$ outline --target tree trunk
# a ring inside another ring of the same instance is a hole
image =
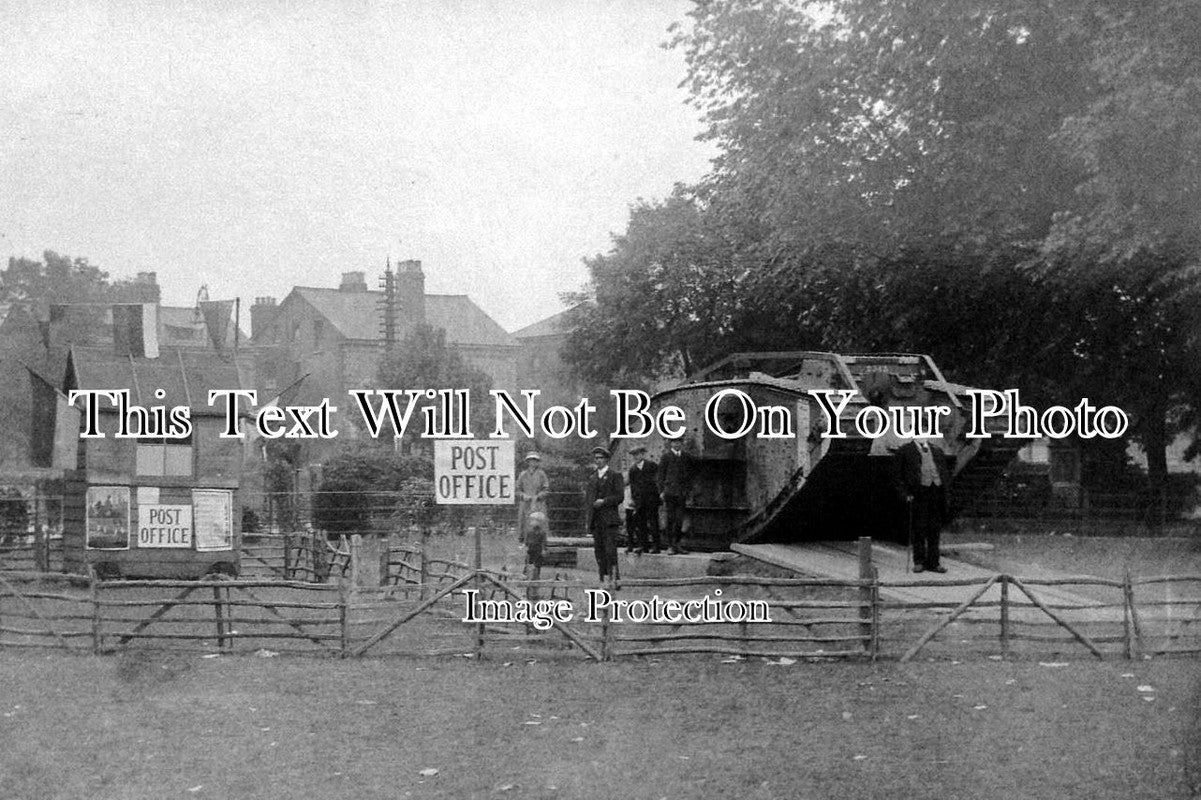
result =
[[[1148,464],[1149,504],[1147,519],[1153,529],[1158,529],[1165,521],[1165,514],[1167,494],[1167,470],[1166,449],[1168,444],[1164,409],[1158,407],[1148,410],[1143,427],[1143,441]]]

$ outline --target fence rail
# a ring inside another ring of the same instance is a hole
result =
[[[296,652],[341,657],[375,654],[500,656],[546,652],[598,660],[682,654],[712,654],[730,658],[889,659],[985,657],[1030,658],[1053,653],[1103,658],[1201,654],[1201,575],[1046,580],[1003,574],[939,584],[963,589],[956,599],[897,600],[895,592],[919,590],[936,582],[775,578],[739,576],[629,580],[605,587],[568,580],[529,581],[455,560],[424,558],[419,547],[406,546],[389,551],[390,580],[376,588],[355,587],[351,576],[328,584],[292,579],[219,579],[199,581],[104,581],[97,578],[28,571],[0,571],[0,647],[47,647],[100,654],[140,646],[213,652]],[[728,615],[713,621],[647,617],[656,599],[681,603],[721,597]],[[1052,589],[1067,586],[1087,599],[1065,602]],[[766,604],[768,619],[757,619],[745,612],[756,602]],[[556,619],[551,610],[556,603],[567,603],[572,616]],[[589,601],[601,603],[589,617]]]

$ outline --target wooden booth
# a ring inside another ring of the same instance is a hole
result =
[[[241,507],[239,493],[244,441],[238,438],[221,438],[224,405],[208,406],[209,389],[240,389],[237,366],[227,357],[214,352],[164,348],[153,358],[114,354],[111,349],[76,347],[69,352],[63,389],[128,390],[131,403],[144,407],[189,407],[193,432],[183,439],[158,436],[116,437],[120,413],[106,399],[98,402],[100,438],[80,438],[75,469],[64,473],[63,546],[65,571],[85,573],[90,565],[102,577],[196,578],[210,573],[238,574],[241,543]],[[132,422],[129,431],[139,433],[147,430]]]

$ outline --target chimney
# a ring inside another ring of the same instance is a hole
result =
[[[406,260],[398,263],[396,277],[398,310],[408,330],[426,321],[425,310],[425,295],[424,276],[420,260]]]
[[[260,341],[271,325],[278,312],[278,308],[275,297],[265,296],[255,297],[251,312],[251,340]]]
[[[157,271],[138,271],[133,282],[133,291],[128,300],[146,303],[161,303],[161,289],[157,282]]]
[[[368,291],[364,271],[351,271],[342,273],[342,279],[339,287],[339,291],[346,292],[360,292],[364,293]]]

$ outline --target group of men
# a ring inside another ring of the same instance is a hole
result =
[[[629,469],[629,505],[626,517],[627,553],[661,553],[664,546],[660,538],[659,511],[661,504],[666,512],[664,537],[669,554],[684,553],[681,541],[684,508],[691,481],[691,460],[678,441],[672,441],[658,464],[648,459],[646,446],[636,445],[629,451],[635,463]],[[585,494],[589,533],[593,538],[599,575],[602,581],[612,576],[617,560],[617,540],[621,525],[619,509],[625,501],[625,486],[621,474],[610,468],[611,453],[605,447],[595,447],[592,452],[596,470],[587,482]]]
[[[628,472],[627,553],[662,553],[665,543],[668,554],[685,553],[681,540],[685,502],[691,487],[692,462],[679,441],[671,441],[658,463],[648,459],[646,446],[634,445],[629,452],[634,461]],[[891,447],[883,445],[872,455],[890,455],[893,489],[905,503],[915,571],[946,572],[939,559],[939,532],[945,518],[947,489],[951,474],[950,457],[938,446],[923,440],[909,440]],[[602,446],[591,450],[595,468],[585,483],[586,527],[593,540],[599,575],[602,581],[613,576],[617,563],[619,533],[622,525],[621,507],[627,503],[626,480],[610,466],[611,452]],[[551,486],[538,454],[531,452],[526,457],[526,467],[517,478],[516,492],[519,503],[519,540],[527,545],[528,560],[537,579],[547,532],[546,499]],[[661,540],[659,515],[661,505],[664,509],[665,530]]]
[[[681,540],[685,501],[690,488],[692,461],[678,441],[672,441],[658,463],[648,459],[646,446],[637,445],[629,452],[634,461],[628,472],[629,495],[626,517],[628,553],[661,553],[665,546],[669,554],[685,553]],[[611,453],[606,447],[596,447],[591,451],[595,467],[585,484],[586,527],[593,539],[599,575],[602,581],[612,576],[617,563],[617,543],[622,523],[620,508],[627,503],[626,482],[618,471],[610,467]],[[527,546],[527,559],[537,573],[540,567],[546,534],[546,498],[549,493],[549,479],[542,468],[540,455],[532,451],[526,456],[524,469],[518,477],[515,488],[518,501],[519,541]],[[662,506],[665,513],[663,538],[660,534],[659,511]]]

